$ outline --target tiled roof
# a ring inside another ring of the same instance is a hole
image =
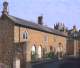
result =
[[[25,27],[38,30],[40,31],[44,31],[45,32],[54,34],[62,36],[67,36],[67,34],[63,32],[61,32],[58,30],[53,29],[45,26],[43,25],[37,24],[33,22],[21,19],[10,15],[8,15],[8,18],[12,20],[15,24],[20,25],[24,27]]]

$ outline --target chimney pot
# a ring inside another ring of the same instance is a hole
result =
[[[38,16],[38,24],[43,25],[43,16]]]
[[[5,0],[3,3],[3,9],[2,14],[6,14],[7,16],[8,12],[8,2]]]

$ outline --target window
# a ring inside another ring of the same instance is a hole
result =
[[[28,38],[28,34],[29,33],[25,32],[23,34],[23,39],[27,39]]]

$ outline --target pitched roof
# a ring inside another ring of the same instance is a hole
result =
[[[12,20],[15,24],[20,25],[24,27],[25,27],[38,30],[41,31],[54,34],[62,36],[67,36],[67,34],[63,32],[61,32],[58,30],[53,29],[39,24],[37,24],[33,22],[21,19],[10,15],[7,15],[8,18]]]
[[[68,30],[68,37],[75,39],[80,39],[80,32],[78,31],[72,32],[72,30]]]

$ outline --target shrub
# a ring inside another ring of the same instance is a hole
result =
[[[31,57],[32,61],[36,60],[36,54],[32,54]]]
[[[50,52],[46,54],[47,58],[51,58],[51,59],[55,57],[55,56],[54,52]]]

